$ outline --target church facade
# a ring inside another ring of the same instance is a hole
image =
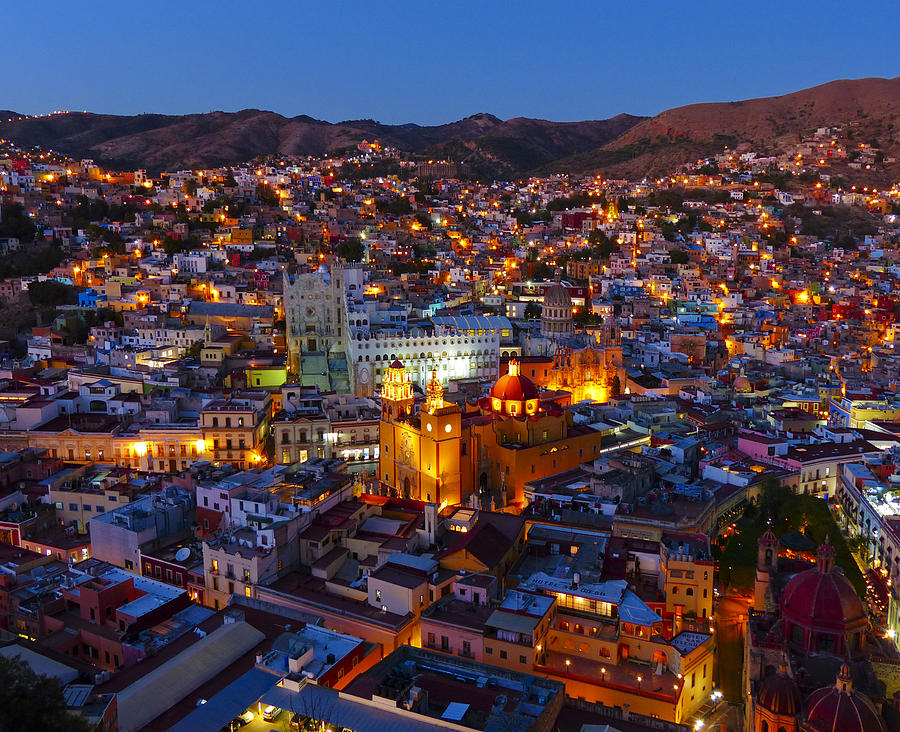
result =
[[[423,401],[415,399],[410,376],[400,361],[392,362],[385,375],[382,391],[380,478],[387,490],[397,495],[430,502],[454,504],[493,501],[495,506],[524,505],[524,486],[526,482],[572,468],[598,456],[603,436],[601,432],[573,422],[572,416],[562,402],[568,400],[568,395],[552,394],[544,398],[531,380],[521,374],[518,361],[509,363],[509,372],[498,380],[488,395],[475,404],[457,405],[445,401],[442,387],[434,370]]]

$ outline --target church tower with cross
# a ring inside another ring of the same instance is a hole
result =
[[[430,382],[426,385],[425,400],[417,405],[406,370],[400,362],[394,362],[385,375],[382,393],[382,418],[380,426],[381,440],[379,462],[381,479],[387,490],[394,495],[434,503],[458,504],[464,502],[471,491],[471,481],[463,482],[461,464],[468,455],[462,447],[462,411],[459,405],[444,401],[444,388],[437,378],[437,371],[433,369]]]

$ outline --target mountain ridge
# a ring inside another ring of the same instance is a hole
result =
[[[146,168],[153,171],[232,164],[267,155],[322,155],[355,146],[364,139],[376,140],[409,153],[466,162],[473,171],[500,178],[556,172],[585,173],[601,172],[620,177],[646,177],[671,172],[680,165],[741,145],[777,148],[818,127],[854,124],[861,135],[879,138],[887,156],[900,158],[900,77],[844,79],[781,95],[736,101],[700,103],[671,108],[649,118],[622,114],[607,119],[565,122],[519,117],[504,120],[485,111],[439,125],[402,124],[387,125],[368,118],[331,123],[304,115],[287,117],[271,111],[248,108],[234,112],[217,111],[184,115],[115,115],[76,113],[5,121],[15,113],[0,112],[0,136],[24,146],[51,148],[74,157],[92,158],[104,164]]]

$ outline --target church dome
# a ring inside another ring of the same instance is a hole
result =
[[[538,408],[539,392],[534,383],[527,377],[521,375],[518,361],[511,360],[508,367],[508,373],[500,378],[491,389],[490,396],[493,412],[504,413],[513,416],[519,416],[536,413]]]
[[[564,339],[572,335],[574,328],[572,300],[568,290],[560,284],[556,283],[548,288],[544,293],[541,311],[541,332],[542,336],[553,340]]]
[[[885,725],[872,703],[865,695],[853,690],[849,667],[844,663],[834,685],[817,690],[808,698],[805,728],[811,732],[885,732]]]
[[[864,647],[867,615],[863,604],[849,580],[834,568],[834,549],[827,541],[818,550],[817,567],[799,573],[790,579],[785,588],[782,598],[782,617],[785,623],[787,640],[795,646],[801,646],[808,652],[827,652],[845,655],[857,653]]]
[[[780,715],[795,716],[801,712],[801,699],[799,690],[795,682],[789,677],[779,672],[768,677],[761,683],[757,697],[757,703],[774,714]]]
[[[528,377],[521,375],[517,362],[512,361],[509,366],[511,370],[496,382],[491,391],[491,397],[503,400],[525,401],[538,398],[538,389]]]
[[[548,288],[544,293],[543,304],[549,307],[555,307],[572,308],[572,299],[567,289],[558,282]]]
[[[753,387],[749,379],[742,374],[734,378],[733,387],[734,391],[741,393],[747,393],[752,391]]]
[[[833,566],[833,551],[828,543],[819,549],[819,562],[817,567],[798,573],[788,583],[783,594],[783,608],[785,617],[806,621],[817,628],[841,630],[848,625],[865,620],[867,616],[863,605],[851,583],[843,574],[836,571]],[[826,559],[822,557],[823,553],[831,553]]]

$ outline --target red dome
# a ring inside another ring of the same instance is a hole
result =
[[[403,368],[403,367],[402,363],[398,360],[396,359],[390,364],[389,368],[394,369],[399,369]]]
[[[882,719],[869,699],[861,693],[853,690],[848,667],[844,665],[834,686],[829,686],[816,691],[808,698],[805,728],[817,732],[886,732]]]
[[[538,389],[531,380],[524,376],[506,374],[497,381],[491,391],[491,397],[507,401],[516,401],[521,402],[538,398]]]
[[[757,703],[774,714],[793,716],[800,714],[801,708],[801,699],[798,687],[792,679],[780,673],[769,676],[761,683],[757,697]]]
[[[833,571],[823,572],[817,567],[797,574],[788,583],[784,591],[782,603],[783,616],[790,623],[814,630],[834,631],[841,632],[858,625],[865,626],[867,617],[864,607],[852,585],[843,574]]]

